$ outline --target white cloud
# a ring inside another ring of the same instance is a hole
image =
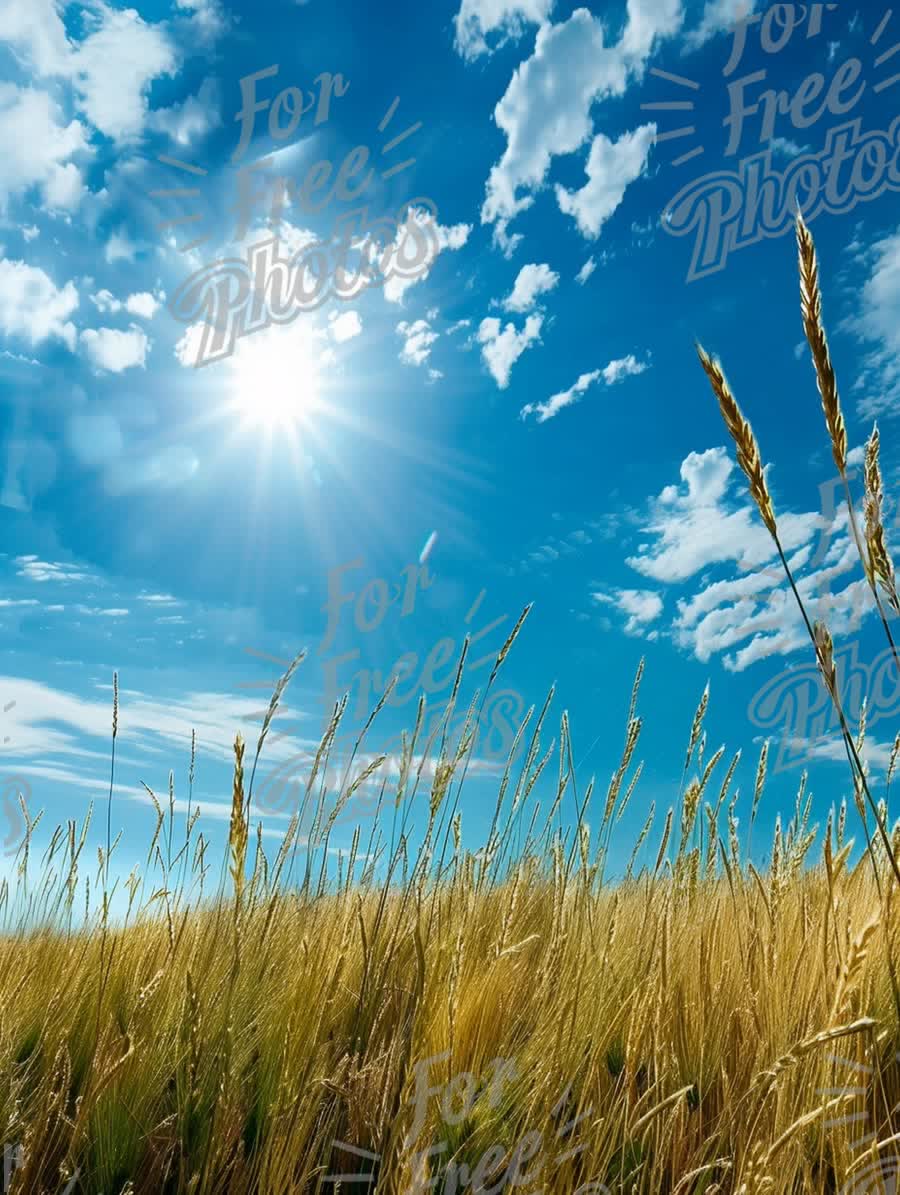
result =
[[[707,0],[699,25],[687,35],[687,44],[690,49],[698,48],[717,34],[731,30],[740,19],[755,12],[757,0]]]
[[[540,23],[546,20],[552,10],[554,0],[463,0],[454,21],[456,50],[467,60],[471,60],[483,54],[491,52],[507,41],[521,37],[527,24]],[[497,34],[492,46],[485,40],[488,34]]]
[[[871,271],[861,290],[858,316],[850,321],[850,326],[862,340],[873,346],[863,360],[863,371],[855,387],[860,394],[859,413],[866,418],[896,413],[900,399],[900,228],[891,235],[875,243],[867,253]]]
[[[40,235],[40,229],[35,225],[23,225],[21,229],[22,234],[26,242],[30,242],[35,239]]]
[[[91,301],[101,313],[115,313],[122,309],[122,303],[114,297],[112,293],[107,289],[102,289],[96,293],[89,296]]]
[[[117,261],[122,260],[132,262],[134,261],[138,246],[131,241],[125,231],[121,229],[110,235],[104,250],[105,261],[109,264],[113,264]]]
[[[116,142],[135,139],[143,129],[148,109],[147,94],[153,79],[163,75],[174,75],[176,66],[175,49],[162,27],[146,24],[134,9],[115,10],[101,6],[98,27],[73,49],[67,71],[71,76],[83,111],[94,126]]]
[[[176,0],[176,4],[179,9],[186,10],[191,13],[189,25],[191,41],[195,38],[208,43],[214,40],[227,29],[229,22],[228,17],[216,0]]]
[[[0,40],[9,43],[28,63],[32,64],[39,75],[48,75],[62,73],[69,55],[70,48],[56,0],[29,0],[25,3],[18,3],[14,0],[6,0],[0,6]]]
[[[537,549],[529,553],[528,559],[537,566],[548,565],[556,561],[560,556],[559,550],[551,544],[543,544]]]
[[[420,319],[412,323],[404,321],[398,324],[396,329],[399,334],[404,337],[404,344],[399,356],[402,363],[417,366],[423,365],[428,359],[433,345],[439,338],[439,333],[435,332],[427,320]]]
[[[596,268],[596,263],[593,257],[589,257],[583,265],[576,275],[576,282],[580,285],[584,285],[594,272]]]
[[[631,354],[624,358],[613,360],[604,368],[581,374],[573,386],[567,390],[554,395],[544,403],[529,403],[521,408],[520,417],[524,419],[531,415],[536,415],[538,423],[543,423],[554,417],[562,410],[578,401],[583,394],[596,382],[601,379],[607,385],[613,385],[627,377],[641,374],[649,367],[646,363],[640,362]]]
[[[136,325],[132,325],[127,331],[103,327],[99,329],[87,329],[82,332],[80,338],[90,361],[98,370],[118,373],[128,368],[139,366],[144,368],[149,342],[146,333]]]
[[[718,447],[701,453],[693,452],[683,461],[680,471],[683,486],[667,486],[653,505],[645,533],[655,541],[626,562],[644,575],[663,582],[683,581],[712,564],[739,562],[746,568],[758,567],[773,558],[775,550],[769,535],[749,501],[735,509],[725,500],[735,466],[724,447]],[[780,515],[779,525],[786,547],[791,549],[808,540],[816,524],[815,516],[808,516],[798,521],[787,516],[783,527]]]
[[[33,347],[51,337],[61,339],[70,349],[74,349],[76,334],[75,326],[67,319],[77,307],[79,302],[77,290],[71,280],[60,289],[42,269],[28,265],[24,262],[5,259],[0,261],[0,329],[7,335],[25,338]]]
[[[86,193],[86,189],[81,171],[73,162],[54,166],[44,187],[44,192],[48,209],[53,210],[72,211],[76,209]]]
[[[160,305],[156,297],[148,292],[138,292],[129,296],[125,302],[125,309],[131,314],[147,319],[151,319]]]
[[[788,158],[795,158],[808,151],[809,147],[801,145],[797,142],[789,138],[783,137],[772,137],[769,142],[769,146],[775,153],[779,153]]]
[[[689,455],[681,465],[681,486],[667,486],[652,503],[642,530],[644,540],[625,562],[640,574],[667,585],[691,585],[677,600],[677,611],[669,632],[675,643],[703,661],[719,654],[726,669],[739,672],[758,660],[810,649],[806,629],[777,557],[775,546],[748,497],[742,479],[723,447]],[[874,608],[865,580],[860,576],[857,552],[850,535],[846,509],[835,514],[778,512],[779,535],[810,618],[824,618],[838,643]]]
[[[503,390],[508,386],[512,367],[529,346],[540,339],[544,316],[540,314],[528,315],[523,330],[517,331],[511,320],[503,327],[499,319],[492,317],[483,318],[478,330],[477,339],[482,346],[482,356],[498,387]]]
[[[630,376],[637,376],[646,371],[649,367],[648,363],[638,361],[632,353],[623,358],[612,360],[602,371],[603,378],[607,385],[612,385]]]
[[[115,141],[133,140],[143,129],[148,112],[147,94],[154,78],[176,73],[177,52],[163,25],[148,25],[133,8],[115,9],[98,0],[97,4],[81,8],[81,19],[89,30],[81,42],[69,42],[61,17],[61,6],[51,0],[29,0],[25,5],[9,0],[0,7],[0,40],[7,40],[41,77],[57,76],[72,82],[82,112],[95,127]],[[69,177],[69,192],[73,185]]]
[[[650,151],[656,135],[656,126],[648,123],[614,141],[599,133],[593,140],[586,167],[588,182],[579,190],[571,191],[559,185],[555,189],[560,210],[575,218],[579,230],[584,237],[597,238],[603,225],[619,206],[629,185],[644,173]]]
[[[624,629],[627,634],[645,634],[644,628],[657,620],[663,609],[664,604],[662,596],[657,591],[632,589],[617,589],[608,594],[600,591],[591,594],[595,601],[615,606],[628,617]],[[655,631],[646,636],[653,640],[658,636]]]
[[[48,755],[92,756],[86,740],[97,739],[100,752],[110,733],[111,695],[90,699],[23,677],[0,676],[0,708],[14,701],[5,716],[5,733],[9,734],[18,758],[45,761]],[[163,745],[170,749],[190,749],[192,727],[195,731],[198,750],[227,761],[231,757],[235,727],[252,720],[259,704],[258,698],[211,692],[197,692],[157,699],[140,693],[120,695],[118,732],[131,751]],[[298,747],[275,741],[267,751],[270,759],[288,759]],[[82,613],[122,618],[125,614],[117,607],[106,609],[85,606]]]
[[[0,85],[0,212],[5,211],[10,197],[18,196],[35,186],[40,187],[48,205],[54,208],[70,208],[76,203],[83,191],[80,171],[69,159],[78,153],[92,153],[84,127],[77,119],[66,123],[57,104],[46,92],[5,83]]]
[[[561,410],[577,401],[601,375],[601,370],[595,370],[581,375],[569,390],[553,395],[547,402],[536,404],[530,403],[523,406],[519,415],[524,419],[534,413],[537,417],[537,422],[542,423],[554,417]]]
[[[17,567],[17,575],[31,581],[42,584],[50,581],[64,583],[84,582],[92,580],[91,575],[76,566],[59,562],[52,562],[43,560],[35,555],[25,555],[16,558],[14,562]]]
[[[559,274],[553,271],[546,262],[541,264],[528,264],[522,267],[517,276],[511,293],[502,305],[506,310],[518,313],[526,313],[533,308],[538,297],[553,290],[559,282]]]
[[[442,251],[457,251],[466,245],[473,226],[463,223],[443,227],[438,221],[429,234],[432,240],[431,255],[427,256],[423,268],[413,277],[392,276],[386,281],[383,288],[384,297],[388,302],[401,303],[406,291],[427,278]],[[399,228],[394,241],[394,255],[411,256],[402,250],[408,239],[413,243],[413,256],[417,256],[415,245],[423,234],[410,232],[410,228],[413,221],[420,225],[431,218],[425,213],[411,210],[407,222]]]
[[[358,313],[354,310],[349,310],[338,315],[331,313],[328,330],[333,339],[339,344],[362,334],[362,322]]]
[[[540,26],[533,55],[518,67],[494,112],[495,122],[506,136],[507,145],[499,161],[491,168],[481,215],[482,222],[495,225],[495,241],[511,253],[518,239],[508,234],[508,223],[533,204],[533,192],[543,185],[554,156],[575,153],[593,133],[591,107],[599,98],[623,95],[630,79],[641,75],[645,60],[657,38],[677,32],[683,16],[680,0],[629,0],[627,25],[618,44],[607,45],[603,22],[584,8],[578,8],[566,22]]]
[[[174,351],[178,361],[184,368],[193,367],[200,360],[201,344],[206,326],[203,322],[196,322],[188,326],[183,334],[176,343]]]
[[[150,111],[147,118],[147,127],[164,133],[179,146],[187,146],[200,139],[221,124],[220,105],[217,82],[212,79],[206,79],[195,96],[189,96],[183,103]]]

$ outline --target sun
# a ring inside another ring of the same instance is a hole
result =
[[[281,432],[294,432],[308,421],[321,404],[321,385],[320,368],[322,351],[311,334],[300,325],[273,327],[246,336],[238,341],[234,355],[230,358],[232,399],[230,405],[237,415],[243,428],[257,427],[272,435]]]

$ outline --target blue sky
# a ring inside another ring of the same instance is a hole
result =
[[[350,687],[360,667],[387,675],[407,652],[432,661],[434,705],[450,695],[449,646],[478,631],[477,658],[498,649],[525,604],[535,605],[497,683],[510,718],[556,687],[553,721],[568,709],[582,784],[595,772],[602,793],[619,759],[632,675],[644,655],[642,776],[621,829],[624,853],[654,800],[661,815],[675,799],[693,710],[709,680],[708,749],[744,750],[736,782],[749,793],[762,738],[784,746],[786,694],[807,690],[810,652],[744,488],[693,348],[696,339],[720,356],[760,441],[785,540],[812,603],[826,613],[839,649],[877,672],[881,649],[841,511],[828,515],[833,470],[800,321],[792,235],[764,187],[758,211],[734,178],[787,173],[844,143],[879,142],[857,167],[847,149],[840,199],[813,213],[834,356],[857,464],[873,418],[879,418],[888,491],[898,475],[894,414],[900,394],[900,226],[895,132],[898,19],[854,4],[814,5],[794,30],[761,8],[735,65],[735,0],[647,0],[583,6],[555,0],[455,0],[451,3],[179,0],[122,7],[37,0],[0,6],[0,548],[4,793],[21,776],[50,827],[105,799],[113,670],[121,686],[117,820],[125,864],[139,858],[155,817],[140,782],[185,800],[192,727],[199,743],[194,794],[213,843],[227,831],[230,744],[237,729],[252,740],[282,662],[309,646],[263,769],[285,768],[321,734],[331,686]],[[297,181],[277,230],[285,256],[328,236],[353,205],[334,196],[317,211],[303,205],[300,184],[319,161],[338,167],[360,145],[376,167],[360,200],[373,223],[425,198],[437,209],[429,267],[236,339],[232,356],[195,368],[199,328],[168,309],[187,277],[272,236],[265,200],[254,205],[245,237],[235,236],[240,165]],[[848,790],[835,742],[819,741],[771,778],[759,820],[762,843],[779,809],[789,812],[806,753],[819,815]],[[464,833],[476,844],[491,818],[496,767],[486,740],[463,803]],[[870,766],[883,771],[895,730],[890,672],[870,727]],[[239,163],[241,80],[278,65],[255,89],[268,104]],[[372,749],[388,751],[415,718],[415,687],[408,676],[407,698],[386,709]],[[362,631],[348,602],[325,649],[329,579],[344,564],[342,592],[361,594]],[[309,107],[286,140],[292,97],[268,125],[278,92],[299,87],[310,104],[331,82],[328,109]],[[734,203],[721,251],[683,224]],[[405,610],[403,587],[428,542],[427,571]],[[485,681],[487,666],[466,679],[465,696]],[[724,123],[743,94],[743,124]],[[276,810],[264,822],[273,836],[285,820]],[[194,187],[191,197],[150,194]],[[401,594],[379,611],[379,593]]]

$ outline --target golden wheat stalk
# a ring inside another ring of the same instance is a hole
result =
[[[237,734],[234,743],[235,764],[233,778],[232,807],[229,828],[230,871],[233,883],[236,903],[240,904],[244,884],[246,853],[248,841],[248,825],[244,807],[243,778],[243,761],[245,746],[242,736]]]
[[[750,424],[743,416],[718,362],[714,361],[699,344],[697,350],[726,424],[736,447],[738,461],[748,480],[751,493],[765,525],[772,536],[782,565],[816,654],[817,661],[826,679],[833,704],[838,715],[843,739],[857,794],[861,788],[871,808],[876,809],[870,792],[863,765],[850,732],[835,682],[833,660],[824,658],[823,651],[830,643],[830,634],[825,639],[822,628],[817,632],[810,621],[779,538],[773,505],[766,484],[759,449]],[[900,884],[900,869],[883,827],[879,826],[895,877]],[[841,431],[843,423],[842,416],[835,424],[833,443],[837,457],[842,443]],[[847,491],[851,522],[855,528],[853,510]]]
[[[893,562],[886,546],[883,523],[883,484],[879,461],[880,439],[876,423],[866,446],[864,475],[865,483],[864,514],[865,518],[865,535],[868,557],[864,562],[870,586],[874,589],[876,581],[881,584],[893,609],[900,614],[900,600],[897,592]]]
[[[727,428],[735,444],[738,462],[748,480],[751,493],[766,527],[773,536],[777,535],[777,530],[773,503],[768,490],[758,445],[749,422],[743,415],[726,380],[719,362],[713,359],[701,346],[697,345],[698,355],[709,380]]]
[[[840,403],[836,380],[822,318],[822,300],[817,257],[812,236],[799,212],[796,225],[801,289],[801,308],[805,333],[811,352],[827,428],[831,440],[833,457],[841,478],[845,477],[848,447],[846,427]]]

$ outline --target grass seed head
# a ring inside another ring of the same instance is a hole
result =
[[[698,344],[697,349],[700,360],[709,380],[727,428],[735,444],[738,462],[748,480],[751,495],[770,534],[775,536],[777,531],[774,508],[768,489],[758,446],[750,424],[743,415],[718,363]]]

